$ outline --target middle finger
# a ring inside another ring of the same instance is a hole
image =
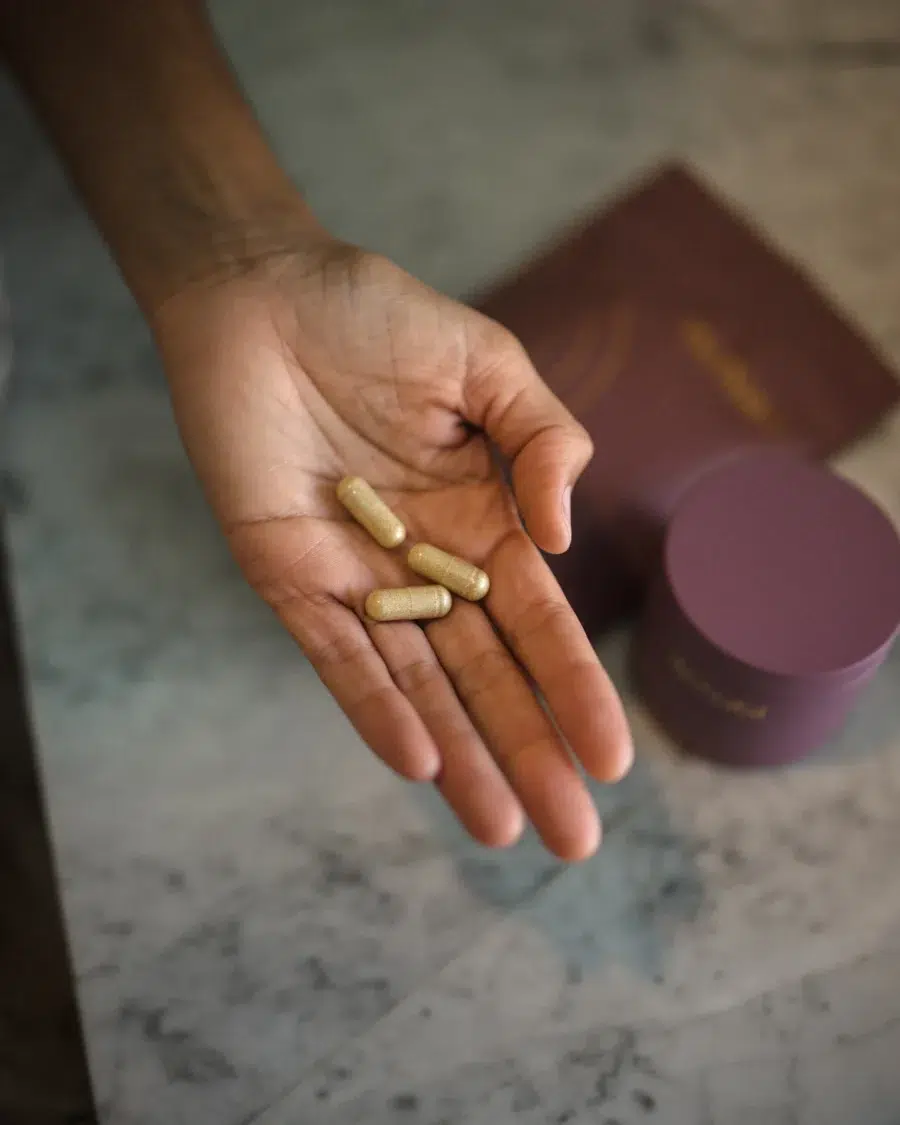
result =
[[[457,600],[449,617],[427,625],[427,632],[436,653],[479,732],[511,784],[547,847],[562,858],[577,861],[593,853],[599,844],[600,828],[596,810],[576,765],[538,701],[523,672],[495,632],[485,612],[477,606]]]
[[[524,814],[506,779],[469,718],[438,660],[424,631],[416,624],[399,622],[387,624],[366,623],[368,630],[396,685],[417,712],[438,749],[441,763],[436,785],[444,798],[473,837],[488,846],[501,847],[515,843],[524,827]]]

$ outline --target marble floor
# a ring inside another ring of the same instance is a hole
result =
[[[16,375],[3,442],[3,488],[32,699],[97,1098],[108,1125],[381,1125],[701,1123],[705,1125],[896,1125],[900,1111],[900,652],[895,652],[851,726],[823,758],[785,774],[737,777],[677,759],[631,700],[640,761],[627,783],[598,795],[607,817],[607,847],[585,867],[561,869],[530,838],[509,855],[487,854],[465,840],[428,792],[398,783],[369,758],[299,654],[244,587],[219,540],[180,450],[151,344],[100,243],[11,91],[0,87],[0,231],[18,332]],[[803,263],[900,368],[900,8],[891,0],[454,0],[454,4],[357,0],[216,0],[213,10],[240,74],[285,161],[325,220],[346,237],[384,252],[437,286],[463,297],[503,271],[562,226],[672,153],[688,159]],[[897,424],[843,464],[900,519],[900,428]],[[622,686],[624,636],[612,636],[602,650]]]

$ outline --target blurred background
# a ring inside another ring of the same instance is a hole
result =
[[[616,793],[601,794],[613,830],[603,856],[583,869],[561,871],[529,839],[510,857],[487,856],[464,840],[432,801],[401,786],[365,754],[306,665],[239,581],[206,511],[178,443],[151,341],[95,232],[11,86],[0,84],[0,245],[16,340],[0,473],[36,727],[97,1094],[105,1121],[135,1125],[280,1125],[298,1121],[454,1123],[640,1121],[892,1125],[900,1118],[898,1007],[900,964],[898,660],[890,662],[867,716],[864,754],[775,777],[736,778],[674,760],[637,712],[640,768]],[[212,11],[235,66],[280,156],[326,225],[460,298],[477,292],[572,222],[673,154],[688,161],[803,263],[897,368],[900,364],[900,6],[892,0],[478,0],[438,4],[409,0],[214,0]],[[880,458],[881,479],[900,481],[900,448]],[[612,637],[603,654],[621,679],[623,638]]]

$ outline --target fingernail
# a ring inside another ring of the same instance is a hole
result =
[[[562,514],[564,525],[568,535],[569,542],[571,542],[572,529],[571,524],[571,505],[572,485],[565,487],[562,498]]]

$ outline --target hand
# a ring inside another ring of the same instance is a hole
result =
[[[507,846],[519,837],[527,814],[552,852],[572,861],[593,853],[599,841],[598,817],[575,762],[600,781],[615,781],[628,770],[633,753],[623,710],[593,649],[537,549],[559,553],[570,544],[568,493],[592,453],[589,438],[537,376],[519,343],[490,320],[432,291],[383,259],[321,237],[260,256],[229,275],[184,289],[157,310],[154,326],[170,379],[178,422],[192,459],[244,574],[294,636],[363,739],[392,769],[412,780],[433,780],[470,833],[488,846]],[[362,606],[372,588],[419,582],[405,566],[406,549],[423,539],[469,559],[489,572],[492,590],[480,605],[456,599],[448,618],[426,624],[367,622]],[[335,484],[346,474],[364,476],[403,519],[410,532],[406,545],[391,553],[376,545],[336,501]],[[512,493],[495,453],[511,466]]]

